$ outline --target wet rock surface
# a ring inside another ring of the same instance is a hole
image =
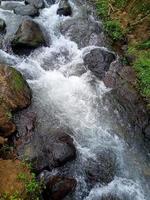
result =
[[[31,92],[27,83],[23,78],[20,72],[13,68],[5,65],[0,65],[0,105],[1,103],[0,110],[0,135],[5,137],[8,136],[15,131],[16,128],[15,125],[12,120],[12,116],[11,112],[14,111],[25,108],[26,107],[30,104],[31,100]]]
[[[72,9],[68,1],[69,0],[61,0],[59,4],[59,7],[57,11],[57,14],[61,16],[63,15],[66,16],[71,16],[72,14]]]
[[[38,9],[31,5],[19,5],[21,6],[17,6],[14,10],[14,13],[18,15],[27,16],[25,15],[29,16],[34,17],[39,15],[39,13]]]
[[[63,197],[67,197],[66,196],[74,191],[77,184],[76,180],[74,178],[58,176],[51,176],[48,181],[46,185],[46,189],[43,192],[43,194],[44,200],[50,200],[48,199],[56,200],[60,200],[65,198]]]
[[[6,27],[5,21],[2,19],[0,19],[0,32],[4,31]]]
[[[104,195],[99,199],[102,200],[124,200],[120,198],[115,195],[107,194],[109,195]],[[125,200],[127,200],[126,198]]]
[[[144,132],[144,134],[147,139],[150,140],[150,124],[149,124],[145,127]]]
[[[115,59],[116,58],[114,54],[113,53],[101,48],[96,48],[92,49],[88,54],[84,55],[86,56],[82,59],[84,59],[85,66],[94,73],[97,77],[101,79],[105,76],[105,72],[109,70],[110,65]]]
[[[136,138],[140,139],[142,137],[142,133],[145,127],[148,123],[149,118],[147,110],[144,102],[141,96],[137,90],[137,82],[136,75],[133,69],[129,66],[125,66],[117,64],[117,60],[116,63],[114,63],[106,74],[103,80],[106,86],[113,88],[110,93],[106,94],[109,96],[110,95],[114,97],[112,98],[111,96],[111,102],[113,106],[113,101],[117,101],[115,105],[118,105],[119,113],[121,108],[122,112],[121,110],[121,116],[124,120],[124,122],[132,124],[132,135],[134,132],[134,136],[132,136],[136,141]],[[126,136],[130,138],[129,140],[131,139],[130,134]],[[130,130],[128,131],[131,131],[131,127]]]
[[[45,40],[44,36],[38,24],[31,20],[27,20],[29,19],[26,20],[25,19],[19,27],[12,42],[12,46],[13,50],[18,54],[21,49],[25,50],[23,49],[31,50],[45,44],[46,43]]]
[[[91,45],[102,46],[106,46],[104,34],[102,30],[102,28],[99,23],[95,21],[91,18],[89,17],[87,20],[87,13],[86,13],[76,18],[72,18],[67,20],[61,24],[60,30],[61,28],[61,33],[67,37],[71,38],[70,39],[78,44],[79,48],[82,48]],[[84,13],[84,9],[83,12]]]
[[[116,157],[114,153],[109,150],[105,150],[103,151],[98,153],[97,157],[94,159],[89,159],[89,161],[87,161],[85,169],[87,176],[88,180],[92,185],[99,182],[99,183],[106,184],[107,184],[113,180],[115,175],[117,165],[116,164]]]
[[[33,151],[33,147],[30,146],[30,141],[33,146],[34,144],[29,139],[29,147],[26,143],[22,137],[22,140],[21,145],[18,145],[18,153],[22,154],[28,157],[31,162],[32,162],[35,169],[35,171],[40,172],[45,169],[51,169],[64,165],[66,162],[71,161],[76,158],[76,151],[75,147],[73,143],[73,139],[68,135],[68,132],[66,132],[62,129],[57,129],[55,130],[50,130],[46,135],[42,135],[38,136],[40,140],[39,139],[37,144],[36,142],[36,147]],[[33,141],[34,139],[34,134],[32,137]]]
[[[36,8],[41,9],[39,8],[44,8],[45,5],[44,0],[25,0],[25,4],[29,4],[35,7]]]
[[[13,10],[17,7],[23,5],[22,3],[15,1],[17,2],[14,1],[6,2],[2,1],[5,3],[1,5],[1,8],[5,10]]]

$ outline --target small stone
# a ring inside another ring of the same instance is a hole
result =
[[[0,19],[0,31],[4,31],[6,27],[5,21],[2,19]]]
[[[29,4],[35,7],[36,8],[41,9],[39,8],[44,8],[45,5],[44,0],[25,0],[25,4]]]
[[[14,9],[14,13],[18,15],[27,16],[25,15],[29,16],[34,17],[39,15],[39,13],[38,9],[31,5],[21,5],[19,6]]]
[[[61,0],[59,4],[59,7],[57,11],[57,14],[61,16],[63,15],[66,16],[71,16],[72,14],[72,10],[70,5],[68,1],[69,0]]]

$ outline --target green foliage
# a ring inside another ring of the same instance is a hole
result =
[[[98,0],[96,2],[96,8],[98,13],[101,17],[106,18],[108,17],[108,11],[109,7],[108,0],[100,0],[102,1]]]
[[[127,1],[128,0],[114,0],[113,3],[117,8],[122,8],[126,5]]]
[[[149,49],[150,47],[150,40],[147,40],[137,45],[137,48],[141,50],[144,49]]]
[[[114,40],[121,40],[123,38],[124,34],[119,21],[115,20],[110,20],[112,21],[106,21],[105,24],[106,32],[107,32],[109,36],[112,36],[110,37]]]
[[[10,196],[8,193],[1,194],[3,195],[0,197],[0,200],[23,200],[20,196],[19,198],[19,194],[20,193],[16,192],[14,194]]]
[[[150,98],[150,52],[148,52],[143,54],[138,57],[136,63],[135,61],[134,67],[137,72],[137,77],[139,81],[139,84],[142,95],[146,97]]]
[[[24,88],[25,84],[25,82],[20,72],[19,73],[16,69],[12,68],[11,67],[12,71],[12,80],[11,78],[12,82],[12,85],[14,89],[20,91]]]
[[[31,200],[38,200],[39,198],[39,197],[41,190],[42,184],[38,183],[36,180],[35,174],[33,173],[31,174],[31,178],[28,177],[30,176],[24,173],[20,173],[18,176],[18,179],[24,183],[25,183],[25,188],[28,195],[30,199]]]

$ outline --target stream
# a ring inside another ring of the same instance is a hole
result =
[[[77,186],[75,191],[69,196],[64,199],[69,200],[101,200],[104,196],[111,195],[117,200],[150,200],[150,184],[143,171],[148,168],[148,162],[144,150],[142,150],[142,140],[137,142],[132,140],[132,127],[130,123],[124,121],[122,117],[122,109],[114,99],[111,89],[106,87],[103,82],[96,77],[84,64],[83,57],[92,49],[96,47],[111,52],[105,39],[101,22],[97,22],[94,12],[89,11],[89,5],[84,1],[79,1],[71,0],[70,3],[73,10],[73,17],[66,17],[57,15],[58,2],[41,10],[39,16],[33,19],[40,24],[47,39],[48,46],[35,49],[29,56],[20,56],[0,50],[0,58],[6,60],[8,64],[13,64],[26,78],[32,91],[32,105],[24,111],[16,115],[16,121],[18,128],[18,138],[23,129],[23,124],[21,116],[27,111],[36,112],[37,117],[36,122],[36,127],[31,141],[26,143],[18,152],[20,157],[27,156],[34,156],[39,150],[41,145],[40,140],[47,133],[50,128],[66,127],[72,130],[71,138],[72,136],[77,152],[77,159],[51,171],[52,174],[58,174],[73,177],[77,180]],[[92,165],[91,169],[96,171],[96,176],[98,176],[97,167],[101,153],[108,155],[115,163],[115,174],[112,180],[106,185],[96,182],[88,181],[85,170],[88,165]],[[15,32],[15,28],[20,22],[12,12],[0,10],[0,17],[5,19],[6,23],[10,23],[10,16],[12,22],[6,35],[7,38]],[[74,29],[73,23],[78,23],[78,29]],[[115,65],[120,64],[116,55]],[[89,34],[89,38],[84,36],[85,32]]]

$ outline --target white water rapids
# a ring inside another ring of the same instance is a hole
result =
[[[76,191],[71,200],[100,200],[102,196],[110,193],[118,196],[123,200],[149,200],[148,186],[144,178],[139,164],[143,162],[142,156],[136,154],[140,153],[135,149],[129,148],[128,145],[120,135],[119,131],[123,131],[121,128],[121,118],[117,109],[114,109],[110,114],[111,106],[108,100],[103,98],[111,89],[106,88],[104,84],[100,81],[89,71],[85,68],[83,61],[83,55],[95,46],[91,46],[79,49],[77,44],[61,34],[60,31],[60,25],[66,21],[69,17],[61,17],[56,14],[58,3],[55,4],[42,10],[39,17],[33,19],[40,24],[46,31],[50,45],[47,47],[43,47],[36,50],[30,55],[24,58],[17,56],[8,54],[2,51],[0,53],[2,57],[7,57],[7,60],[15,60],[16,64],[15,67],[28,77],[28,82],[33,92],[33,103],[38,109],[39,124],[40,122],[42,126],[48,126],[51,116],[53,116],[59,120],[60,125],[65,125],[72,129],[74,134],[73,136],[78,153],[77,161],[72,164],[69,164],[70,170],[70,174],[76,178],[78,182]],[[82,166],[88,159],[95,158],[100,149],[109,149],[115,153],[117,157],[118,172],[116,174],[114,180],[105,186],[97,184],[89,191],[85,181]],[[73,7],[73,19],[80,14],[80,9],[75,3],[71,2],[71,6]],[[8,21],[9,16],[14,14],[0,10],[0,17]]]

